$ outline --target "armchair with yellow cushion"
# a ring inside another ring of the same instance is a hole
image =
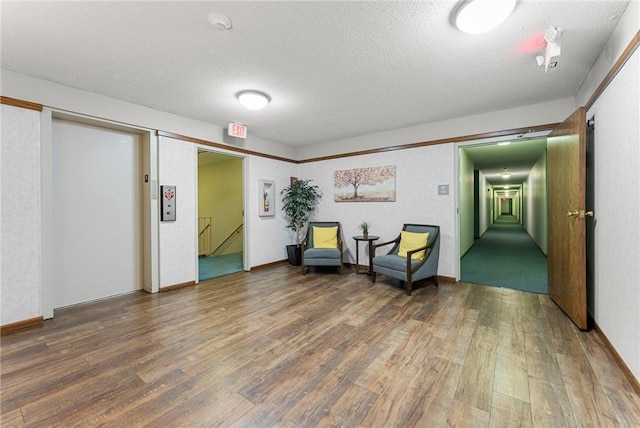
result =
[[[406,293],[411,296],[413,286],[413,282],[433,277],[434,284],[438,286],[437,274],[440,244],[439,226],[412,224],[404,224],[402,231],[398,237],[393,240],[374,245],[372,257],[372,282],[376,282],[377,273],[404,281]],[[393,244],[388,254],[375,255],[377,248]]]
[[[307,272],[309,266],[334,266],[338,267],[338,273],[341,274],[343,262],[343,244],[341,236],[340,222],[310,222],[307,232],[306,238],[302,241],[302,275]]]

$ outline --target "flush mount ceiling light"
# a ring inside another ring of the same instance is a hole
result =
[[[500,142],[496,145],[500,146],[504,146],[509,145],[512,143],[509,141],[503,141],[505,142]]]
[[[506,179],[510,177],[512,175],[508,173],[504,173],[500,175],[502,176],[502,178]]]
[[[516,0],[466,0],[460,4],[455,12],[453,20],[457,28],[464,32],[472,34],[478,34],[486,32],[496,27],[505,20],[512,12],[516,4]]]
[[[259,110],[264,108],[272,99],[266,94],[262,92],[254,90],[245,90],[237,93],[236,96],[240,103],[246,108],[252,110]]]

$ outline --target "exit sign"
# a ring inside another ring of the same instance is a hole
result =
[[[228,126],[228,135],[234,137],[245,139],[247,136],[247,127],[244,125],[236,123],[231,122]]]

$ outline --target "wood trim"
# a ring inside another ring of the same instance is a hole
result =
[[[37,326],[43,324],[44,320],[42,316],[32,318],[16,322],[0,326],[0,336],[4,336],[14,332],[21,329]]]
[[[187,282],[181,283],[168,286],[162,287],[159,288],[159,292],[165,292],[196,285],[196,281],[189,281]]]
[[[440,281],[450,283],[457,283],[457,280],[453,277],[437,275],[438,281]]]
[[[640,394],[640,382],[633,374],[604,333],[590,315],[593,323],[594,329],[602,341],[604,345],[609,351],[619,367],[627,379],[631,384],[636,392],[636,393]]]
[[[22,108],[39,111],[41,112],[43,109],[43,105],[35,103],[16,99],[10,97],[0,96],[0,104],[3,104]]]
[[[251,155],[287,162],[292,163],[299,163],[296,161],[291,159],[254,151],[233,146],[209,141],[186,136],[165,131],[158,130],[157,135],[159,136],[176,139],[184,141],[207,146],[231,151]]]
[[[253,272],[257,271],[274,267],[280,265],[288,263],[287,259],[282,259],[284,260],[281,260],[264,264],[250,267],[250,272]]]
[[[364,155],[382,153],[391,151],[404,150],[442,144],[462,142],[488,138],[495,138],[504,136],[521,134],[554,129],[559,123],[552,123],[550,124],[539,125],[522,128],[517,128],[462,136],[445,138],[441,139],[391,146],[375,149],[371,149],[321,157],[305,159],[297,161],[297,163],[307,163],[328,160]]]
[[[631,57],[640,44],[640,29],[635,35],[609,72],[592,95],[586,105],[587,110],[591,108],[596,101]]]

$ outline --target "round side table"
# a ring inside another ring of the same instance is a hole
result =
[[[356,236],[351,237],[356,241],[356,263],[355,274],[365,274],[372,275],[372,250],[373,242],[379,239],[381,237],[377,236],[369,235],[365,238],[364,236],[360,235]],[[360,272],[359,265],[359,243],[363,241],[368,243],[369,257],[369,262],[368,271]]]

